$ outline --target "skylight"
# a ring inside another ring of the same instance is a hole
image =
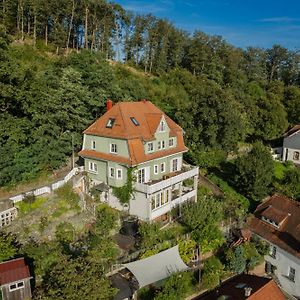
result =
[[[131,120],[135,126],[139,126],[140,125],[139,122],[134,118],[136,117],[130,117]]]
[[[109,119],[106,125],[106,128],[112,128],[115,122],[115,119],[113,118],[109,118]]]

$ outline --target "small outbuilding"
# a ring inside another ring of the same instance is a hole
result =
[[[24,300],[31,299],[31,289],[30,280],[31,278],[28,266],[25,263],[24,258],[14,259],[9,261],[0,263],[0,286],[2,298],[0,299],[7,300]]]

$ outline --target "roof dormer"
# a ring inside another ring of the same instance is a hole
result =
[[[261,214],[261,219],[271,225],[277,228],[279,228],[290,215],[289,213],[283,212],[277,209],[271,205],[269,205]]]
[[[169,131],[169,127],[168,126],[165,118],[163,114],[158,125],[158,127],[156,131],[158,133],[163,133]]]

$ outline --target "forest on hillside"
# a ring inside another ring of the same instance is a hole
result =
[[[137,15],[126,11],[119,5],[100,0],[47,0],[2,0],[0,6],[0,124],[2,129],[0,135],[0,187],[32,179],[45,170],[53,170],[64,164],[71,153],[73,135],[76,149],[81,149],[81,132],[105,111],[105,102],[108,97],[116,101],[148,99],[157,105],[182,126],[185,131],[186,144],[190,149],[187,160],[206,168],[218,165],[230,152],[235,151],[240,143],[260,141],[265,142],[279,138],[289,126],[300,122],[300,92],[299,53],[275,44],[271,49],[253,48],[241,49],[229,44],[220,36],[210,36],[200,31],[190,34],[177,28],[168,21],[149,15]]]

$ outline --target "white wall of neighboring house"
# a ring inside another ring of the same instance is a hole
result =
[[[277,268],[274,273],[278,279],[282,287],[286,292],[295,297],[300,298],[300,259],[283,250],[275,245],[271,244],[271,248],[274,246],[276,247],[276,255],[277,256],[273,257],[269,255],[265,256],[265,260]],[[290,268],[295,269],[295,279],[293,282],[289,277]]]
[[[296,164],[300,164],[300,150],[299,149],[285,148],[284,146],[283,151],[282,159],[285,163],[285,161],[291,161]],[[298,152],[299,154],[299,160],[295,159],[297,156],[296,152]]]

